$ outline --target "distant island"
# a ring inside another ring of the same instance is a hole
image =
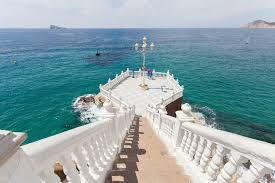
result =
[[[242,28],[275,28],[275,22],[269,22],[262,20],[257,20],[252,22],[242,26]]]
[[[50,25],[50,29],[67,29],[64,27],[62,27],[54,25]]]

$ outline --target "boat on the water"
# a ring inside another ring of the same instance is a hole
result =
[[[245,44],[249,44],[250,42],[250,36],[249,36],[246,41]]]
[[[97,50],[96,56],[100,56],[102,54]]]

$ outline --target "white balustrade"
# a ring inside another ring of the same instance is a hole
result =
[[[216,151],[214,156],[213,157],[210,162],[207,170],[208,178],[211,180],[216,180],[217,173],[222,164],[224,154],[223,154],[225,150],[223,146],[219,145],[216,146]]]
[[[206,140],[205,142],[205,139],[203,137],[199,137],[198,149],[197,149],[194,160],[196,165],[199,165],[202,154],[204,150]]]
[[[32,183],[42,182],[49,183],[56,183],[61,182],[61,178],[56,174],[54,173],[57,163],[66,176],[67,183],[83,183],[104,182],[107,174],[111,167],[120,149],[121,144],[127,133],[135,114],[134,107],[126,106],[114,113],[110,113],[112,110],[111,102],[107,100],[103,107],[104,109],[98,121],[68,131],[19,147],[20,143],[26,138],[26,135],[18,133],[17,140],[15,141],[7,136],[11,143],[5,152],[6,156],[10,150],[16,153],[10,155],[9,159],[1,162],[5,165],[0,165],[0,183],[3,179],[5,183],[13,182]],[[14,162],[18,162],[17,167],[26,167],[23,169],[13,169]],[[4,172],[7,170],[5,167],[13,171],[8,174]],[[17,181],[12,180],[10,177],[18,177]],[[16,161],[17,157],[21,159],[20,161]],[[11,176],[1,176],[4,175],[13,175]],[[24,178],[23,174],[27,175]],[[16,137],[14,134],[12,138]],[[8,135],[10,133],[4,133]],[[0,138],[1,140],[5,138]]]
[[[238,167],[243,163],[247,162],[247,159],[242,156],[241,155],[241,154],[232,150],[230,156],[229,160],[225,165],[221,171],[221,172],[218,177],[217,180],[218,183],[226,183],[231,182],[232,179],[234,175],[237,171]]]
[[[39,182],[52,183],[57,183],[61,181],[58,175],[54,173],[55,167],[58,162],[66,176],[67,182],[71,183],[88,182],[104,182],[105,178],[113,163],[135,115],[135,107],[129,105],[111,93],[112,88],[119,84],[133,73],[138,77],[142,74],[141,70],[132,72],[128,69],[112,80],[108,80],[108,83],[100,87],[100,92],[107,99],[103,106],[104,108],[97,122],[85,125],[47,138],[23,146],[19,146],[26,138],[26,134],[10,134],[5,131],[0,131],[0,145],[9,144],[0,150],[0,182],[11,182],[11,177],[18,178],[12,182],[33,183]],[[177,118],[166,115],[165,106],[183,96],[183,89],[168,71],[167,73],[154,72],[156,77],[165,77],[173,87],[174,91],[173,94],[157,104],[148,105],[146,115],[151,125],[154,130],[174,154],[184,168],[192,170],[188,172],[193,182],[208,182],[227,183],[231,182],[233,178],[237,179],[237,183],[254,183],[258,181],[268,174],[275,170],[275,145],[245,137],[235,134],[211,128],[194,123],[194,117],[192,116],[191,107],[187,104],[182,107],[182,111],[176,111]],[[239,176],[236,177],[238,168],[244,164],[249,165],[247,170]],[[229,161],[224,161],[227,156]]]
[[[185,149],[184,147],[184,152],[187,156],[191,145],[192,139],[192,132],[188,131],[188,136],[186,142]]]
[[[206,182],[229,183],[234,179],[237,179],[237,183],[255,183],[261,179],[266,175],[275,171],[275,145],[260,141],[238,135],[220,130],[200,125],[195,123],[190,110],[187,105],[186,105],[181,112],[176,112],[177,118],[165,115],[161,115],[153,109],[153,106],[148,106],[147,111],[147,116],[153,129],[158,133],[160,137],[168,147],[173,147],[169,150],[174,153],[177,160],[185,163],[179,163],[185,168],[190,169],[189,174],[194,182]],[[248,167],[250,168],[240,176],[236,176],[238,168],[249,161],[252,164]],[[166,139],[173,133],[175,138]],[[224,162],[226,155],[228,158],[228,162]],[[180,128],[176,127],[180,123]],[[158,125],[161,120],[162,124]],[[158,115],[160,117],[154,117]]]
[[[198,135],[194,134],[193,133],[193,137],[191,145],[189,152],[189,160],[193,160],[194,158],[195,153],[198,145]]]

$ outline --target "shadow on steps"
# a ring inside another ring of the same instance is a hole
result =
[[[139,146],[139,135],[144,133],[139,131],[141,129],[139,129],[141,121],[140,120],[140,116],[135,116],[135,117],[128,133],[122,145],[122,149],[113,165],[112,169],[110,173],[105,181],[105,183],[138,183],[136,172],[139,171],[137,167],[138,157],[138,155],[142,155],[146,153],[146,149],[140,149]]]

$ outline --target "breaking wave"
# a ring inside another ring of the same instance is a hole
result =
[[[210,108],[206,106],[202,106],[194,105],[192,107],[194,111],[193,113],[194,115],[202,124],[207,126],[213,128],[219,129],[218,123],[216,121],[216,114],[213,109]]]
[[[96,104],[94,99],[95,95],[89,94],[85,95],[83,95],[76,98],[73,103],[72,105],[74,113],[77,115],[82,122],[87,123],[95,122],[97,120],[97,116],[101,110],[100,107]],[[82,100],[86,98],[86,102],[85,100]],[[88,99],[90,100],[87,100]]]

